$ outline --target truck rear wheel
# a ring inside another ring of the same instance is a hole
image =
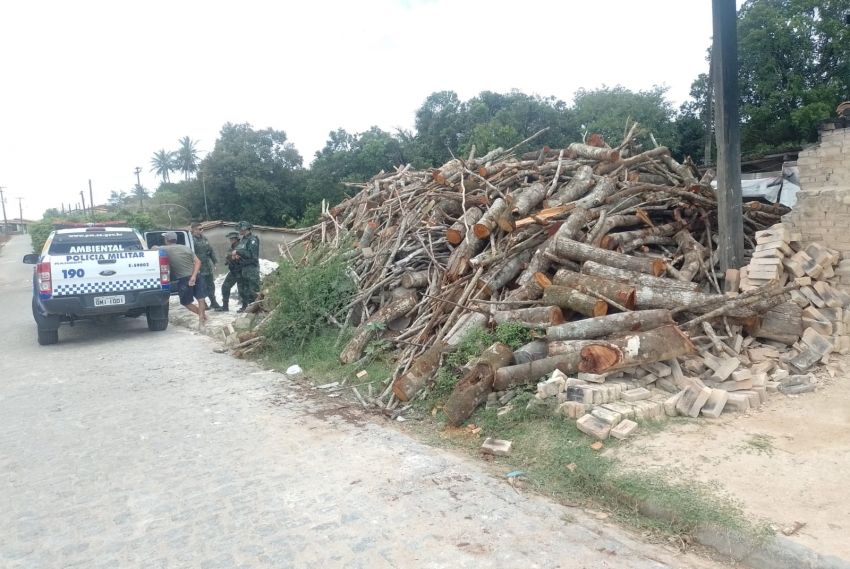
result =
[[[150,331],[162,331],[167,329],[168,323],[168,304],[160,306],[149,306],[146,313],[147,324]]]
[[[58,330],[46,330],[38,329],[38,345],[50,345],[57,344],[59,339]]]

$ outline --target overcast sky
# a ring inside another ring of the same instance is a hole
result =
[[[211,150],[221,126],[227,121],[284,130],[308,164],[336,127],[359,133],[373,125],[388,130],[413,127],[414,112],[432,91],[455,90],[464,101],[484,90],[503,92],[513,89],[572,102],[574,90],[619,84],[634,90],[665,84],[676,107],[687,98],[691,81],[706,69],[705,56],[711,34],[711,0],[504,1],[500,0],[307,0],[299,2],[188,0],[106,1],[0,1],[0,186],[5,186],[7,216],[18,217],[18,197],[23,197],[24,218],[40,218],[45,209],[78,200],[91,178],[96,202],[104,204],[111,190],[130,190],[135,182],[134,167],[143,167],[142,184],[152,190],[159,185],[149,166],[152,153],[161,148],[176,149],[178,137],[198,139],[202,155]]]

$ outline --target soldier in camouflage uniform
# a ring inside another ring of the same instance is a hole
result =
[[[218,311],[229,311],[229,300],[232,288],[238,281],[241,275],[241,268],[240,263],[237,259],[233,258],[233,253],[236,249],[240,240],[239,232],[231,231],[225,235],[230,241],[230,251],[225,258],[225,262],[228,268],[228,273],[221,287],[222,301],[222,306],[216,309]],[[240,289],[240,299],[242,294]]]
[[[236,312],[244,312],[248,305],[256,300],[260,289],[260,275],[259,270],[260,244],[259,237],[252,235],[252,224],[246,221],[240,221],[238,227],[241,238],[233,256],[241,262],[241,275],[237,282],[243,306]]]
[[[191,224],[191,231],[193,238],[195,255],[200,259],[202,264],[200,272],[201,278],[206,294],[210,299],[210,307],[214,309],[220,308],[215,296],[214,271],[217,260],[215,253],[207,239],[203,234],[199,223],[195,222]]]

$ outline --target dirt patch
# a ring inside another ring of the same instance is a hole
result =
[[[843,373],[833,378],[823,378],[822,387],[813,393],[790,397],[774,394],[760,410],[741,415],[724,414],[718,420],[673,421],[664,431],[644,434],[614,452],[628,468],[660,467],[677,471],[685,481],[691,479],[712,483],[739,501],[748,514],[767,520],[780,532],[795,530],[789,538],[822,553],[850,559],[850,494],[847,490],[847,473],[850,469],[850,377]],[[850,360],[842,358],[844,364],[850,364]]]

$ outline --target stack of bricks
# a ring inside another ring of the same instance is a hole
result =
[[[819,240],[830,248],[839,251],[844,259],[850,257],[850,118],[843,117],[823,124],[820,128],[820,143],[800,152],[797,163],[800,174],[801,191],[797,194],[797,202],[792,212],[782,218],[791,226],[792,231],[801,233],[804,245]]]
[[[801,236],[792,235],[787,226],[779,223],[768,229],[755,233],[756,247],[749,265],[740,270],[740,287],[742,291],[746,291],[777,282],[784,283],[787,279],[784,274],[783,267],[783,260],[794,253],[790,246],[792,239],[800,240]]]

